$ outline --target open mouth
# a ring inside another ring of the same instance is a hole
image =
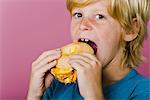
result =
[[[77,41],[79,42],[83,42],[86,43],[92,47],[94,51],[94,54],[96,54],[97,50],[97,45],[92,41],[86,38],[81,38]]]

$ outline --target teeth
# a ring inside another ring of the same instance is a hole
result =
[[[90,40],[86,39],[83,41],[87,42]]]
[[[90,39],[81,38],[80,40],[83,42],[88,42],[89,40]]]
[[[84,39],[83,38],[80,40],[84,42]]]

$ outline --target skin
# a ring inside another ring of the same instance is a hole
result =
[[[108,14],[107,9],[108,4],[106,0],[97,0],[99,1],[95,3],[82,8],[76,8],[72,11],[71,30],[71,34],[73,42],[77,42],[79,38],[87,38],[93,41],[97,44],[98,48],[97,54],[93,55],[85,53],[81,53],[74,55],[70,55],[69,58],[69,62],[72,66],[77,72],[77,76],[79,87],[80,94],[84,97],[85,100],[103,100],[104,98],[102,88],[102,86],[109,85],[110,85],[120,80],[127,75],[130,70],[127,66],[125,66],[121,68],[120,66],[123,49],[121,48],[119,44],[121,36],[121,35],[124,31],[118,21],[114,19]],[[28,94],[27,96],[27,100],[40,100],[41,97],[46,88],[50,85],[53,79],[53,77],[49,72],[50,68],[54,67],[56,64],[56,60],[61,56],[60,51],[60,49],[56,49],[58,50],[54,50],[46,51],[39,56],[32,64],[32,68],[30,81]],[[124,41],[132,41],[137,36],[138,30],[136,19],[134,19],[133,28],[132,32],[130,32],[123,37]]]

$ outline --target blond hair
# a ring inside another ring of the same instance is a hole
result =
[[[133,22],[133,18],[136,18],[137,22],[138,23],[140,27],[139,26],[139,31],[138,35],[134,40],[127,42],[123,41],[123,38],[122,41],[121,45],[124,49],[123,50],[123,56],[121,66],[125,66],[133,68],[136,67],[143,62],[144,58],[141,52],[142,47],[143,49],[143,44],[144,40],[147,36],[148,35],[147,30],[147,23],[150,16],[150,0],[107,0],[109,3],[108,12],[110,15],[111,16],[119,22],[125,31],[126,32],[122,34],[125,34],[133,30],[132,28],[133,28],[132,24]],[[85,7],[86,6],[94,3],[100,0],[67,0],[67,7],[70,13],[72,13],[72,10],[75,8]]]

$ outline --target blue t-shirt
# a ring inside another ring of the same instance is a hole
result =
[[[150,100],[150,78],[145,78],[138,73],[135,69],[132,69],[123,79],[109,86],[103,87],[103,93],[106,100],[140,100]],[[42,100],[84,100],[84,99],[80,94],[79,90],[78,85],[77,83],[73,83],[65,85],[54,79],[51,85],[44,93],[42,97]]]

